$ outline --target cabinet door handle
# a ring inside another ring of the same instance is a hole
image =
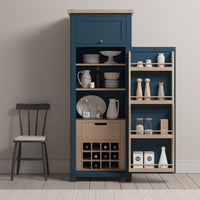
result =
[[[99,43],[102,44],[103,42],[103,40],[100,40]]]
[[[93,123],[96,125],[100,125],[104,126],[108,124],[106,123]]]

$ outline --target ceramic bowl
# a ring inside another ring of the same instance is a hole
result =
[[[105,79],[110,80],[115,80],[119,79],[120,75],[120,73],[118,72],[108,72],[104,73],[104,75]]]

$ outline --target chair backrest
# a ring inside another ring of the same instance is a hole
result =
[[[22,111],[23,111],[27,112],[28,120],[28,135],[32,135],[34,133],[31,133],[31,112],[36,112],[35,125],[34,135],[38,135],[38,124],[39,114],[40,116],[41,112],[45,112],[44,113],[43,119],[39,118],[42,120],[42,131],[41,135],[44,135],[45,131],[46,121],[47,116],[47,112],[50,108],[50,104],[28,104],[18,103],[20,104],[16,104],[16,110],[18,110],[19,116],[20,127],[21,135],[24,135],[22,119]]]

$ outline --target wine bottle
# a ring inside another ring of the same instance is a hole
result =
[[[101,88],[101,80],[102,76],[101,75],[100,69],[101,68],[97,67],[97,70],[95,74],[95,87],[97,88]]]

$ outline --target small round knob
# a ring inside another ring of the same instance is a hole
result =
[[[100,44],[103,43],[103,40],[100,40],[99,42]]]

